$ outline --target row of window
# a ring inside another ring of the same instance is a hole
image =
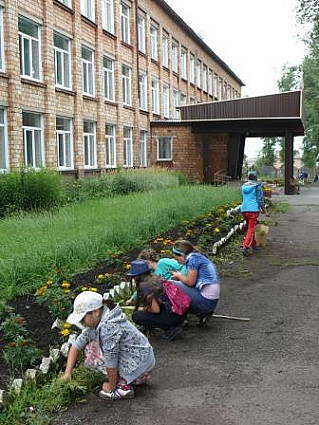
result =
[[[189,78],[190,82],[202,89],[212,96],[227,99],[239,97],[239,93],[225,81],[204,64],[193,54],[188,52],[186,48],[182,47],[180,61],[181,76],[185,79]],[[20,64],[20,75],[25,78],[38,81],[42,81],[41,38],[41,26],[25,17],[19,16],[18,26],[19,30]],[[68,90],[72,90],[72,72],[71,39],[55,31],[53,40],[55,69],[55,82],[57,87]],[[94,50],[83,44],[81,49],[82,71],[82,88],[84,95],[95,96],[94,63]],[[114,59],[103,57],[104,91],[105,99],[114,101]],[[123,91],[123,103],[130,106],[132,102],[130,87],[131,77],[131,67],[122,65]],[[139,49],[145,52],[145,16],[139,15],[138,22],[138,35]],[[5,66],[4,61],[3,11],[0,5],[0,71],[4,71]],[[151,54],[154,59],[158,60],[158,29],[151,25]],[[164,66],[169,67],[169,41],[168,34],[164,33],[162,43],[162,61]],[[178,63],[179,47],[178,42],[173,40],[171,47],[171,65],[173,71],[178,72]],[[87,16],[90,9],[89,5],[95,3],[88,0],[83,0],[82,13]],[[127,12],[122,12],[130,7],[123,4],[121,8],[121,22],[125,23],[127,19]],[[113,9],[113,0],[102,0],[105,10]],[[110,20],[108,15],[107,21],[113,22],[114,14]],[[129,28],[124,33],[130,34]],[[67,1],[64,2],[68,6]]]
[[[25,111],[22,113],[24,160],[25,165],[30,166],[36,169],[44,165],[43,121],[42,114]],[[57,164],[59,170],[64,170],[73,169],[74,165],[72,119],[64,117],[56,117]],[[97,168],[97,155],[96,122],[88,120],[83,120],[83,152],[84,160],[83,162],[84,168]],[[112,124],[105,124],[105,167],[114,169],[117,165],[116,140],[116,126]],[[0,108],[0,170],[3,171],[8,168],[8,151],[6,113],[5,108]],[[133,128],[129,127],[123,127],[123,166],[128,167],[133,167]],[[172,145],[171,138],[160,137],[157,141],[157,160],[172,160]],[[139,138],[139,167],[147,167],[147,131],[140,129]]]

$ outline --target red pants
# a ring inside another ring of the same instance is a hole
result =
[[[248,248],[255,246],[256,246],[255,233],[255,228],[257,224],[259,213],[257,212],[245,212],[244,211],[243,216],[246,221],[247,228],[247,232],[243,243],[243,247]]]

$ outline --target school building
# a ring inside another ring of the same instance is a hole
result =
[[[191,141],[191,126],[178,127],[181,118],[180,106],[219,102],[240,99],[243,83],[237,76],[189,26],[162,0],[0,0],[0,171],[5,172],[25,165],[35,168],[44,166],[72,176],[98,175],[117,167],[147,167],[153,165],[182,169],[194,180],[203,180],[203,175],[198,166],[198,155],[204,155],[200,143]],[[223,168],[227,154],[225,136],[221,134],[215,138],[210,150],[215,169]],[[174,133],[179,128],[179,144],[174,144]]]

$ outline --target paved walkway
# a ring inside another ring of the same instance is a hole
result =
[[[187,424],[220,425],[319,425],[319,419],[319,348],[318,341],[319,303],[319,185],[302,188],[300,196],[289,196],[279,195],[273,199],[291,203],[291,211],[287,214],[275,215],[279,225],[271,228],[269,244],[252,258],[239,258],[231,276],[224,278],[221,302],[217,313],[251,317],[251,322],[238,322],[216,319],[208,330],[202,330],[193,325],[172,343],[157,340],[153,341],[157,359],[152,388],[140,388],[135,399],[107,405],[93,394],[86,402],[71,408],[56,418],[55,425],[99,425],[103,424],[122,425],[182,425]]]

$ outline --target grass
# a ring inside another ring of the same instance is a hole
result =
[[[240,199],[239,190],[225,187],[217,188],[210,186],[195,185],[172,188],[105,199],[92,200],[64,207],[59,212],[4,219],[0,224],[2,242],[0,246],[0,298],[7,299],[36,290],[46,278],[51,277],[55,268],[61,268],[65,274],[73,274],[91,267],[99,261],[105,259],[107,250],[112,249],[124,251],[139,245],[158,234],[175,226],[185,219],[190,219],[207,212],[214,206],[234,202]]]

